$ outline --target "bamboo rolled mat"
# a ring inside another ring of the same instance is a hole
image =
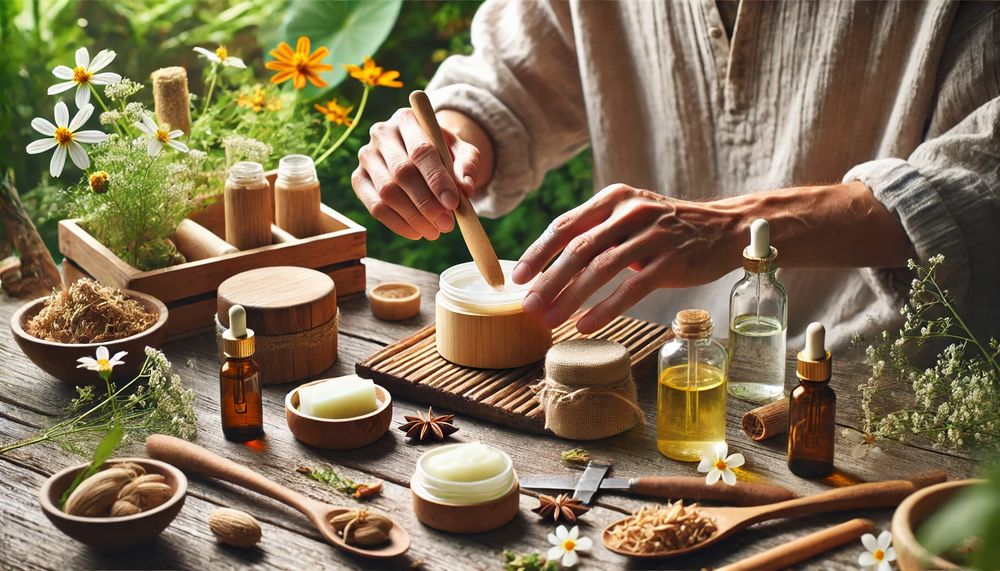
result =
[[[454,364],[439,356],[435,346],[435,325],[430,325],[407,338],[388,346],[356,364],[356,371],[360,376],[372,379],[395,395],[533,433],[544,433],[544,411],[531,388],[544,377],[544,361],[513,369],[475,369]],[[669,327],[628,317],[618,317],[604,328],[590,335],[582,335],[576,330],[574,318],[553,331],[553,343],[588,337],[616,341],[626,346],[631,356],[633,371],[650,363],[661,345],[672,337]]]

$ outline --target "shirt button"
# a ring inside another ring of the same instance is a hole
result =
[[[714,39],[719,39],[722,35],[722,31],[719,27],[711,26],[708,31],[710,37]]]

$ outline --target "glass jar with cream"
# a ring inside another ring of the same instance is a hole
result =
[[[536,362],[544,357],[551,344],[552,330],[544,326],[538,316],[524,313],[522,303],[532,283],[515,285],[510,278],[515,262],[504,260],[500,264],[505,276],[505,285],[497,290],[488,285],[473,262],[461,264],[445,270],[440,277],[439,291],[436,297],[436,346],[442,357],[459,365],[481,368],[513,368]]]

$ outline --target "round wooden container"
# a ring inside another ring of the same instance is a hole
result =
[[[378,408],[373,412],[357,417],[338,419],[331,419],[308,416],[299,411],[299,390],[310,385],[329,381],[329,379],[321,379],[295,388],[287,394],[285,402],[286,420],[288,426],[295,438],[312,447],[331,450],[347,450],[363,447],[376,441],[387,432],[391,424],[393,408],[390,393],[380,385],[375,385]]]
[[[419,487],[411,487],[414,513],[419,521],[431,528],[452,533],[469,534],[482,533],[494,530],[510,522],[519,513],[519,486],[515,478],[514,484],[509,492],[497,499],[479,504],[462,505],[440,502],[427,497]]]
[[[228,312],[231,305],[240,304],[246,309],[247,327],[255,331],[256,349],[254,360],[260,365],[262,384],[277,384],[297,381],[320,374],[330,368],[337,359],[338,312],[335,285],[330,277],[318,271],[297,267],[278,266],[251,270],[229,278],[219,286],[217,300],[217,338],[221,348],[221,331],[228,327]]]

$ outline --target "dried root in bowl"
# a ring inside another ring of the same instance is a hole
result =
[[[638,553],[650,553],[679,550],[699,544],[714,535],[717,529],[714,519],[702,514],[695,503],[685,507],[682,501],[662,506],[644,506],[627,519],[612,528],[608,542],[612,547]]]

